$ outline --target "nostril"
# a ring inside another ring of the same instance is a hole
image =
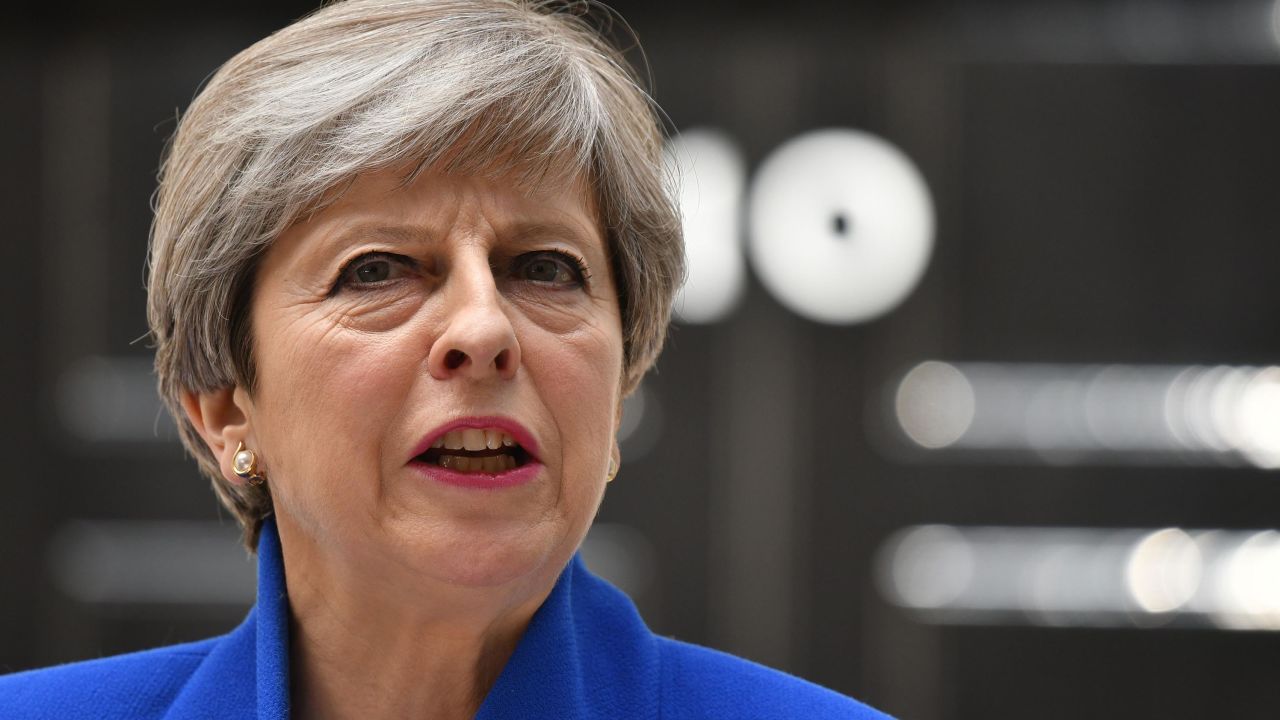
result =
[[[447,352],[444,361],[446,367],[450,370],[456,370],[462,366],[467,360],[467,356],[465,352],[455,349]]]
[[[495,366],[497,370],[502,371],[506,369],[509,362],[510,354],[510,350],[502,350],[495,358]]]

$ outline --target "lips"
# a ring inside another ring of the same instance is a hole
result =
[[[481,428],[468,427],[450,430],[434,439],[430,449],[416,456],[416,460],[463,472],[480,472],[495,473],[513,469],[529,461],[529,453],[509,434],[500,429],[491,427]]]
[[[454,485],[489,487],[519,484],[532,478],[541,466],[532,434],[520,424],[503,417],[473,417],[455,420],[432,431],[419,442],[409,463],[435,479]]]

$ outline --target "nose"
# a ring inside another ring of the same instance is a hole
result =
[[[509,379],[515,376],[521,361],[520,348],[511,319],[504,310],[502,299],[488,263],[479,261],[455,267],[443,288],[446,318],[444,330],[433,343],[428,356],[429,370],[436,379],[443,380],[462,377],[477,380],[493,378]]]

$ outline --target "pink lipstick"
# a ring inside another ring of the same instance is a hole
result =
[[[459,418],[444,424],[425,435],[414,448],[408,464],[431,479],[454,486],[482,489],[497,489],[525,484],[536,478],[544,466],[539,460],[537,444],[529,430],[514,420],[500,416]]]

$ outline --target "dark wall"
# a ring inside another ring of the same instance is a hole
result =
[[[944,4],[619,4],[646,47],[658,98],[677,129],[711,125],[737,140],[752,169],[781,142],[814,128],[843,125],[874,132],[907,152],[926,178],[937,206],[936,250],[924,279],[904,305],[870,323],[839,327],[807,321],[784,308],[752,278],[742,305],[720,324],[676,326],[656,373],[645,382],[645,432],[624,448],[625,469],[609,491],[599,522],[626,528],[655,573],[631,589],[655,631],[745,654],[912,718],[1271,717],[1279,701],[1277,633],[1191,629],[1043,627],[1032,622],[936,624],[886,602],[874,583],[876,550],[897,529],[915,524],[1247,528],[1277,527],[1276,472],[1244,466],[925,459],[895,450],[882,406],[904,369],[926,358],[1012,362],[1266,365],[1280,358],[1279,236],[1273,191],[1280,174],[1280,50],[1266,44],[1265,13],[1233,39],[1205,39],[1188,28],[1212,26],[1194,6],[1171,4],[1156,42],[1097,31],[1129,5]],[[0,563],[0,669],[13,670],[223,633],[238,622],[251,595],[252,566],[240,556],[210,555],[234,591],[179,597],[124,591],[153,579],[122,559],[146,552],[153,567],[169,567],[156,538],[222,536],[234,555],[235,529],[179,446],[147,387],[143,271],[151,194],[162,144],[203,78],[236,51],[309,9],[308,3],[233,3],[192,12],[169,4],[109,12],[85,5],[75,20],[30,14],[0,33],[0,92],[8,111],[0,148],[6,287],[0,445],[6,457]]]

